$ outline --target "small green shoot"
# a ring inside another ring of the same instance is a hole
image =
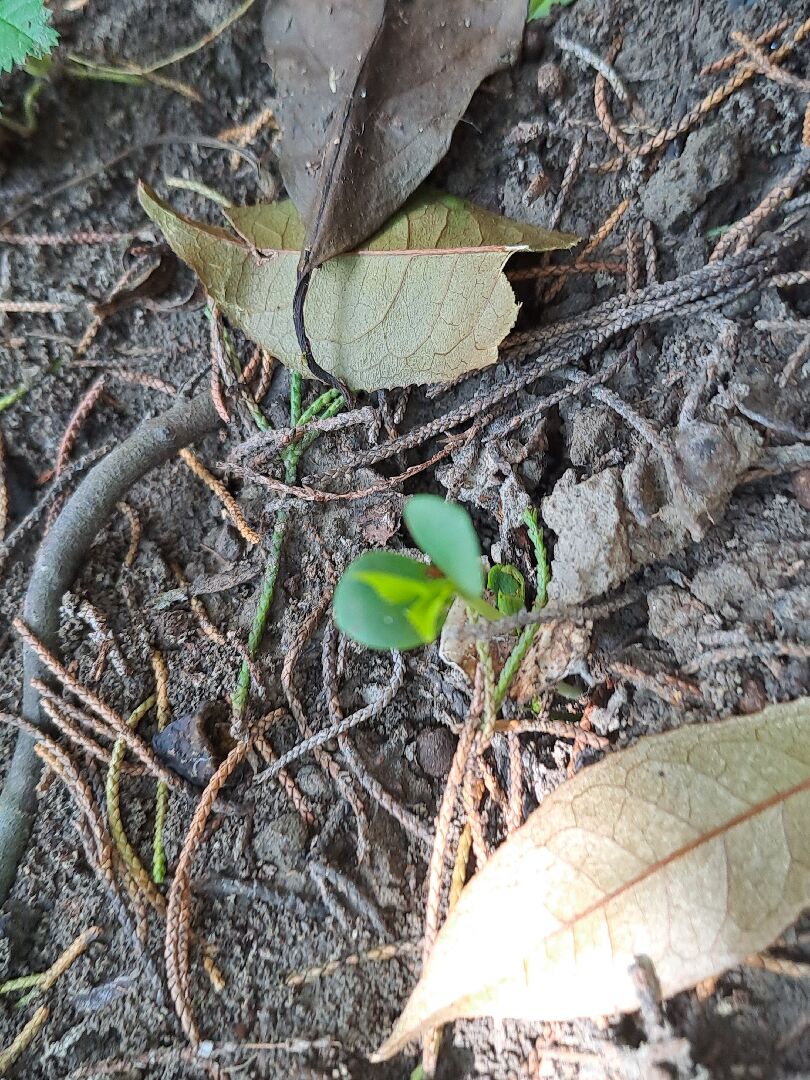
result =
[[[542,526],[539,525],[537,509],[528,509],[524,511],[523,520],[533,546],[537,568],[537,595],[534,606],[536,610],[544,608],[548,601],[548,586],[551,575],[551,570]]]
[[[529,22],[548,17],[555,6],[567,6],[574,2],[574,0],[529,0],[527,20]]]
[[[417,546],[431,559],[431,565],[390,551],[367,552],[350,564],[338,583],[333,602],[335,622],[341,632],[372,649],[409,649],[436,641],[454,597],[460,596],[471,611],[489,620],[499,619],[500,612],[483,599],[484,582],[480,544],[469,514],[460,506],[433,495],[416,495],[406,502],[403,517]]]
[[[489,590],[495,594],[497,607],[500,613],[505,616],[515,615],[525,607],[525,580],[523,574],[514,566],[510,564],[496,564],[489,572],[487,584]]]

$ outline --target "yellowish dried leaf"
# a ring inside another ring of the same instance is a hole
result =
[[[388,1059],[423,1031],[460,1017],[488,1016],[532,1020],[561,1020],[636,1010],[638,1001],[629,969],[638,955],[652,960],[665,998],[718,974],[769,945],[810,902],[810,698],[758,713],[654,736],[587,769],[554,791],[471,881],[439,935],[428,964],[403,1013],[374,1060]]]
[[[416,195],[361,251],[335,257],[313,273],[305,308],[306,327],[317,363],[353,390],[368,390],[448,381],[496,362],[499,345],[514,325],[519,307],[502,268],[515,251],[542,251],[571,247],[577,237],[522,225],[448,195],[425,193]],[[228,210],[227,216],[241,236],[185,218],[141,184],[138,192],[142,207],[163,232],[171,248],[193,268],[223,313],[250,338],[267,348],[292,370],[308,375],[294,329],[292,307],[304,227],[291,201]]]

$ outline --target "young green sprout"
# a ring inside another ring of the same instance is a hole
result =
[[[367,647],[381,650],[414,648],[437,640],[453,598],[460,597],[471,612],[489,620],[497,620],[501,613],[483,598],[484,582],[480,544],[469,514],[458,504],[445,502],[439,495],[415,495],[406,502],[403,517],[414,542],[431,559],[430,563],[387,551],[368,552],[352,562],[341,577],[335,592],[333,607],[335,623],[342,632]]]

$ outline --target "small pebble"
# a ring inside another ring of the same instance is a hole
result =
[[[795,472],[792,477],[791,484],[795,498],[799,504],[803,509],[810,510],[810,467],[806,467]]]
[[[417,738],[416,749],[416,755],[419,766],[429,776],[436,778],[444,778],[449,771],[455,751],[456,740],[450,731],[442,726],[422,731]]]
[[[541,99],[548,100],[558,98],[563,91],[564,83],[562,72],[559,66],[553,62],[547,62],[540,65],[537,72],[537,90]]]
[[[760,679],[753,677],[747,677],[742,684],[738,705],[740,712],[747,715],[759,712],[768,705],[768,698],[763,684]]]
[[[230,713],[222,701],[208,701],[194,712],[185,713],[168,724],[164,730],[155,734],[152,740],[152,746],[159,758],[177,773],[192,783],[202,787],[206,785],[234,745],[229,733]]]

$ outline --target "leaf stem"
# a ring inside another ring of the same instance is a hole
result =
[[[487,620],[491,622],[497,622],[502,618],[502,614],[498,609],[482,598],[478,597],[463,595],[462,598],[467,606],[473,611]]]

